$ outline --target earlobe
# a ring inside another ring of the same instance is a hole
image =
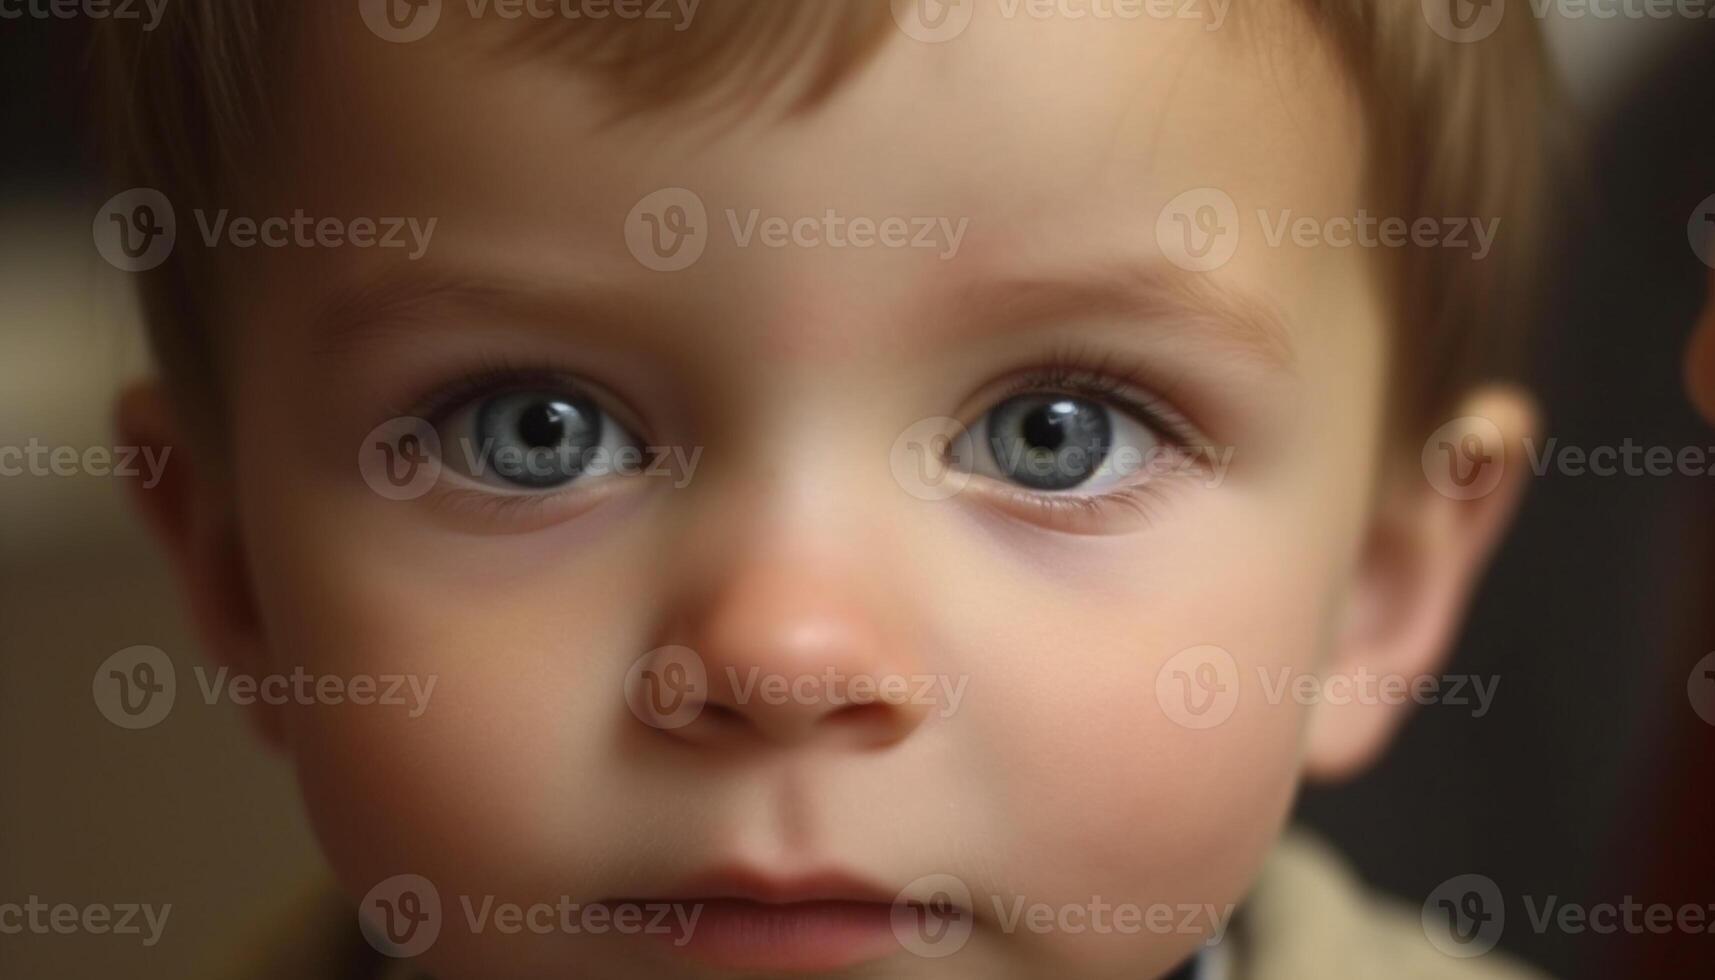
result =
[[[1378,756],[1408,713],[1424,696],[1448,656],[1471,595],[1513,515],[1530,477],[1524,442],[1535,434],[1537,422],[1532,400],[1519,389],[1498,386],[1479,389],[1465,400],[1455,420],[1440,428],[1409,461],[1382,492],[1353,575],[1344,619],[1337,626],[1322,674],[1327,695],[1313,709],[1306,736],[1305,767],[1309,778],[1334,781],[1358,774]]]
[[[1715,425],[1715,274],[1710,279],[1710,295],[1699,322],[1695,328],[1687,350],[1686,363],[1686,381],[1688,394],[1692,403],[1709,424]]]
[[[121,392],[116,405],[115,422],[118,443],[140,449],[163,463],[152,479],[132,478],[127,489],[133,505],[163,547],[183,595],[194,630],[209,654],[236,673],[256,676],[264,672],[267,659],[232,502],[223,482],[211,476],[212,468],[201,466],[184,438],[170,401],[157,382],[140,382]],[[277,746],[282,738],[278,709],[258,704],[251,715],[266,740]]]

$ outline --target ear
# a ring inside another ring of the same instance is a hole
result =
[[[260,676],[266,671],[267,657],[231,495],[226,482],[214,476],[216,468],[194,459],[190,443],[159,383],[143,381],[120,393],[115,422],[118,444],[139,449],[149,458],[160,461],[160,472],[149,479],[134,477],[128,481],[129,497],[165,551],[183,593],[194,630],[207,651],[234,674]],[[249,711],[265,740],[277,748],[281,742],[280,710],[259,701]]]
[[[1474,588],[1514,512],[1529,476],[1522,444],[1535,433],[1536,417],[1530,397],[1515,388],[1480,388],[1465,400],[1456,418],[1430,437],[1422,452],[1385,481],[1356,566],[1344,618],[1337,625],[1329,658],[1322,673],[1326,695],[1313,709],[1306,740],[1305,773],[1312,779],[1339,780],[1363,771],[1384,748],[1415,702],[1410,693],[1414,681],[1436,675],[1445,661]]]
[[[1686,378],[1690,400],[1709,424],[1715,425],[1715,275],[1710,278],[1711,292],[1699,322],[1695,329],[1687,352],[1686,367]]]

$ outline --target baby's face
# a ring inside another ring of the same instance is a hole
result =
[[[459,23],[451,4],[435,34],[413,44],[384,44],[343,12],[297,77],[280,185],[258,196],[256,214],[435,219],[427,249],[296,248],[247,252],[233,330],[232,463],[264,671],[434,679],[426,709],[328,705],[283,707],[274,718],[336,872],[355,899],[396,874],[421,875],[436,887],[444,914],[423,963],[445,976],[698,976],[780,969],[895,977],[1151,977],[1195,952],[1242,897],[1279,832],[1301,774],[1310,709],[1266,695],[1258,677],[1316,673],[1344,614],[1378,463],[1385,333],[1364,250],[1269,246],[1261,217],[1356,215],[1362,136],[1339,69],[1304,38],[1276,41],[1274,24],[1006,19],[984,10],[956,44],[891,37],[874,60],[807,116],[671,107],[623,116],[592,81],[550,53],[491,50],[497,27]],[[488,906],[673,902],[703,910],[690,939],[565,930],[557,910],[515,933],[482,916]],[[403,415],[427,419],[443,447],[438,482],[406,500],[383,495],[372,431]],[[1207,272],[1181,268],[1234,221],[1177,196],[1216,187],[1237,205],[1238,252]],[[917,941],[887,911],[895,896],[927,926]]]

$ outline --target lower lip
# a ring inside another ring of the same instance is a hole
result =
[[[684,922],[697,915],[689,931],[663,935],[673,951],[717,968],[743,970],[802,971],[832,970],[881,959],[902,949],[892,929],[891,906],[880,902],[838,901],[813,901],[773,904],[737,899],[709,899],[677,902],[675,921]]]

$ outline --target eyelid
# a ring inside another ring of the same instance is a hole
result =
[[[998,388],[990,386],[979,399],[972,399],[979,411],[966,425],[975,424],[985,414],[1009,399],[1023,394],[1061,392],[1109,404],[1124,411],[1172,444],[1181,447],[1189,447],[1205,441],[1197,426],[1182,412],[1165,399],[1153,393],[1150,384],[1108,356],[1092,358],[1077,352],[1061,352],[1037,365],[1014,372],[1001,381]]]
[[[644,444],[652,444],[647,428],[639,414],[609,388],[574,370],[564,368],[490,363],[443,382],[402,410],[395,410],[395,415],[421,418],[437,428],[446,423],[454,413],[481,399],[512,392],[544,390],[549,392],[560,391],[588,398],[617,423]]]
[[[457,483],[439,484],[422,499],[443,519],[463,528],[480,530],[484,534],[523,534],[543,529],[581,516],[619,497],[631,485],[631,481],[603,480],[586,487],[539,493],[511,493]]]
[[[1075,535],[1098,535],[1127,533],[1148,526],[1157,518],[1156,509],[1170,505],[1176,494],[1192,485],[1190,474],[1175,470],[1158,477],[1095,494],[1043,493],[994,481],[974,485],[986,505],[1001,517],[1056,532]]]

